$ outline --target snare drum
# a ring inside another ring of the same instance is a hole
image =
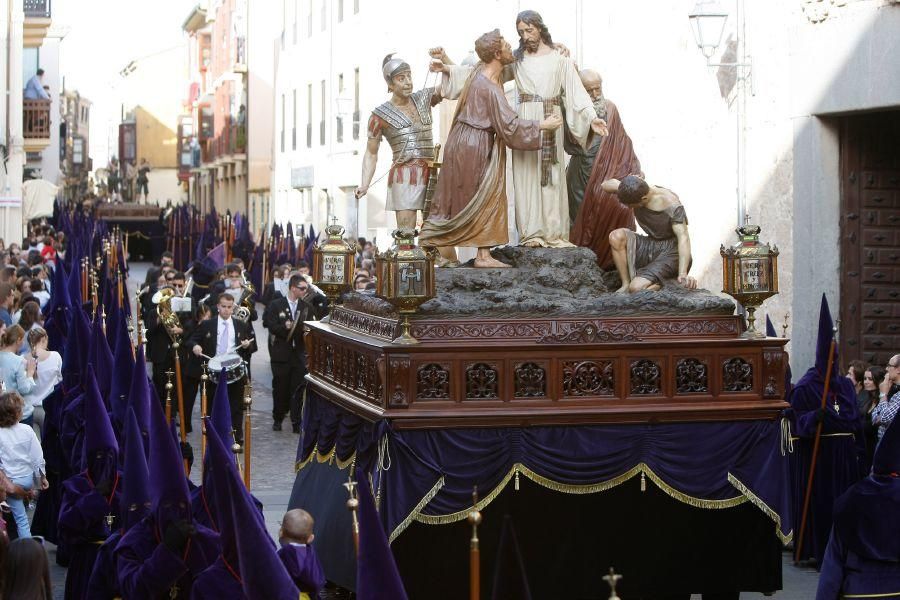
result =
[[[232,352],[215,356],[208,360],[209,376],[213,383],[218,384],[221,374],[222,369],[225,369],[226,384],[230,384],[240,380],[247,375],[246,365],[242,358],[235,352]]]

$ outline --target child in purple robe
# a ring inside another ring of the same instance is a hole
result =
[[[287,512],[283,519],[280,531],[279,541],[281,545],[277,553],[291,578],[301,592],[306,594],[311,598],[315,598],[325,584],[325,576],[312,544],[314,537],[313,529],[314,525],[313,517],[307,512],[301,509],[292,509]]]

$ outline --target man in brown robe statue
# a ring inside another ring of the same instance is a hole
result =
[[[570,241],[576,245],[592,249],[596,255],[598,265],[607,271],[614,266],[609,240],[609,233],[620,228],[635,229],[634,215],[631,208],[619,202],[615,195],[603,190],[602,183],[609,179],[621,179],[630,174],[642,174],[640,162],[634,151],[632,142],[625,130],[616,105],[602,96],[602,84],[597,73],[595,80],[590,76],[586,78],[582,70],[582,81],[598,109],[598,115],[606,120],[609,134],[600,143],[586,185],[582,184],[582,203],[574,211],[572,200],[572,175],[568,172],[570,195],[570,218],[575,221],[570,234]],[[569,170],[576,161],[577,155],[573,154]],[[605,112],[605,116],[599,114],[599,108]]]
[[[613,260],[623,283],[618,293],[632,293],[644,290],[659,290],[664,280],[676,278],[679,283],[690,289],[696,288],[696,281],[688,273],[691,263],[691,248],[686,214],[676,194],[665,188],[649,185],[640,177],[629,175],[621,180],[611,179],[603,182],[602,188],[605,192],[615,195],[622,204],[632,209],[637,222],[648,235],[641,235],[630,229],[624,228],[617,229],[608,234]]]
[[[423,225],[419,240],[422,246],[437,247],[446,264],[456,262],[455,246],[477,247],[475,267],[492,268],[510,266],[491,257],[489,248],[508,243],[507,200],[505,190],[505,148],[537,151],[540,147],[540,131],[553,131],[562,125],[562,118],[553,114],[541,121],[520,119],[505,98],[500,79],[503,66],[515,62],[510,44],[504,40],[498,29],[481,36],[476,42],[475,49],[481,62],[471,73],[463,86],[446,144],[445,157],[432,203],[430,215]],[[437,59],[431,69],[449,75],[449,67]]]

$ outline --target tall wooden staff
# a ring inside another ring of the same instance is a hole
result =
[[[252,384],[248,378],[244,388],[244,398],[243,400],[245,409],[244,414],[244,482],[247,489],[250,490],[251,480],[251,452],[252,448],[251,429]]]
[[[81,275],[82,279],[81,283],[82,295],[81,302],[83,303],[87,302],[89,292],[88,287],[88,259],[85,257],[83,257],[81,263],[82,271]]]
[[[267,266],[267,261],[268,255],[267,246],[268,240],[263,230],[261,239],[262,255],[262,286],[263,290],[259,290],[261,294],[264,290],[266,285],[268,281]]]
[[[175,374],[178,408],[180,432],[180,439],[182,446],[187,444],[186,420],[184,399],[179,350],[180,346],[180,340],[174,340],[172,346],[175,357]],[[186,457],[184,461],[185,474],[190,475],[190,466]]]
[[[472,536],[470,540],[470,549],[469,553],[470,573],[469,583],[470,595],[470,600],[479,600],[480,596],[480,552],[478,534],[478,526],[482,520],[482,514],[477,510],[478,498],[477,485],[473,490],[473,509],[468,514],[467,519],[468,523],[472,525]]]
[[[798,537],[795,554],[795,563],[799,563],[803,545],[804,536],[816,467],[818,454],[824,421],[824,412],[827,406],[827,398],[829,393],[836,342],[834,335],[830,343],[824,387],[820,405],[822,418],[818,421],[814,439],[811,461],[802,512]]]
[[[201,376],[201,465],[203,462],[202,458],[205,458],[206,448],[206,421],[205,417],[207,416],[207,383],[209,378],[208,371],[208,363],[204,362],[202,366],[203,372]]]

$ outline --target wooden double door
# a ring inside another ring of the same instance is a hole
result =
[[[893,354],[900,353],[900,110],[844,117],[841,124],[841,204],[840,227],[841,234],[840,353],[844,369],[848,360],[859,359],[871,364],[884,366]]]

